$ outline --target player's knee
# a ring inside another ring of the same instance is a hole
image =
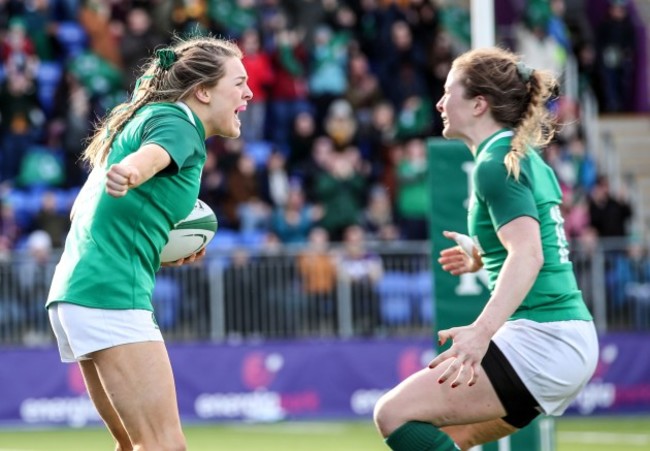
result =
[[[384,395],[379,399],[374,408],[373,416],[376,427],[380,433],[384,438],[387,437],[402,424],[406,421],[400,414],[401,410],[394,407],[395,402],[387,395]]]

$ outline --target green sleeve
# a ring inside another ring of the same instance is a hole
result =
[[[178,173],[183,168],[195,165],[199,156],[200,148],[199,144],[203,144],[198,136],[196,129],[192,124],[181,118],[174,115],[167,114],[157,116],[152,118],[145,123],[141,141],[142,145],[154,143],[162,147],[168,152],[172,160],[172,164],[162,172],[166,175],[170,175]]]
[[[478,165],[475,172],[475,188],[477,197],[483,200],[487,206],[495,230],[499,230],[504,225],[521,216],[529,216],[539,221],[539,216],[534,196],[528,179],[524,173],[521,174],[519,180],[515,180],[513,176],[508,174],[504,163],[495,159],[485,161]]]

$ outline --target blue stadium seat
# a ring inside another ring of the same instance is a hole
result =
[[[83,27],[79,23],[72,21],[65,21],[58,24],[56,37],[57,39],[64,49],[66,58],[69,59],[81,54],[86,48],[88,39],[87,34]]]
[[[416,312],[418,312],[420,321],[427,323],[431,323],[434,318],[434,301],[433,292],[434,286],[433,281],[433,277],[430,271],[426,270],[412,275],[411,285],[413,298],[415,305]]]
[[[17,225],[23,230],[28,230],[31,226],[33,217],[41,206],[40,197],[36,198],[34,194],[31,190],[19,190],[13,189],[7,194],[6,201],[13,206]]]
[[[260,231],[256,230],[242,233],[239,234],[240,239],[240,243],[244,246],[253,249],[262,249],[263,245],[266,240],[267,232],[265,231]]]
[[[271,143],[264,141],[253,141],[245,144],[245,153],[252,157],[258,167],[265,166],[268,159],[273,149],[273,147]]]
[[[410,321],[412,313],[410,290],[411,277],[407,274],[399,272],[386,272],[378,284],[378,290],[380,297],[380,310],[382,322],[388,325],[406,324]]]
[[[181,288],[177,280],[172,277],[162,274],[157,276],[152,296],[152,301],[155,311],[155,317],[159,326],[163,330],[168,329],[174,326],[177,322],[180,309],[181,297]]]
[[[39,101],[46,114],[51,114],[54,104],[54,99],[57,87],[61,79],[63,73],[63,69],[60,63],[56,62],[43,62],[39,64],[36,76],[37,82],[37,93]]]
[[[208,245],[207,250],[214,249],[220,252],[229,251],[239,246],[240,242],[240,238],[239,233],[235,231],[230,229],[220,227],[209,244]]]

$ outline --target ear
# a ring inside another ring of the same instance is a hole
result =
[[[483,114],[486,112],[485,111],[489,110],[489,105],[485,97],[481,95],[474,97],[474,107],[473,109],[474,115],[478,116]]]
[[[204,86],[200,86],[195,89],[194,93],[194,97],[200,102],[205,104],[209,103],[211,98],[210,93],[210,91]]]

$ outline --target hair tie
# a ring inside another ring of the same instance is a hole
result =
[[[516,64],[517,71],[520,77],[525,83],[529,81],[533,72],[534,72],[534,69],[530,67],[523,62],[519,60]]]
[[[156,56],[158,61],[158,65],[164,70],[169,70],[177,59],[177,56],[173,49],[167,48],[162,48],[164,49],[159,49],[154,52]]]

